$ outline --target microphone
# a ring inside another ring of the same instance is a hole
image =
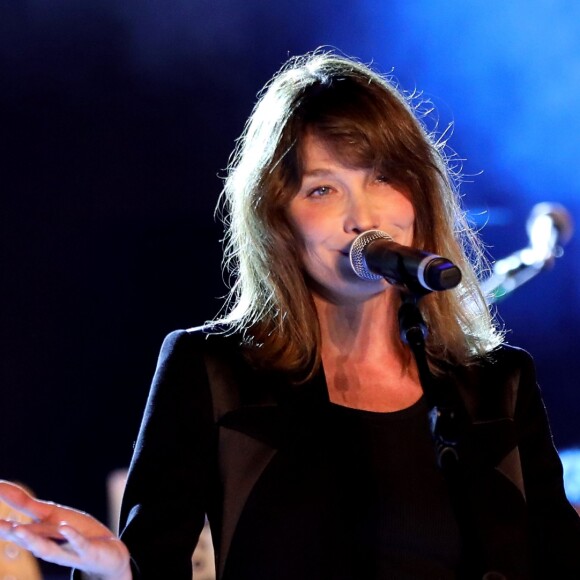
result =
[[[496,262],[491,275],[481,283],[481,288],[489,304],[494,303],[506,297],[522,285],[553,265],[555,260],[563,255],[563,247],[572,237],[574,228],[571,215],[564,206],[556,203],[543,202],[537,204],[533,207],[526,224],[529,244],[528,246]]]
[[[359,235],[353,242],[350,249],[350,263],[355,273],[361,278],[367,280],[377,280],[384,278],[391,284],[402,285],[412,292],[420,294],[425,294],[431,291],[440,291],[453,288],[458,285],[461,280],[461,273],[458,267],[449,260],[440,256],[396,243],[389,234],[379,230],[369,230]]]
[[[526,226],[530,247],[537,251],[543,251],[546,259],[549,260],[561,254],[562,246],[568,243],[572,237],[574,228],[571,215],[565,207],[556,203],[543,202],[535,205],[529,215]]]

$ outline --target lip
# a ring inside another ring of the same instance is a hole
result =
[[[340,253],[345,256],[350,256],[351,246],[352,248],[352,242],[355,240],[353,240],[349,242],[347,246],[340,249],[338,249],[339,253]]]

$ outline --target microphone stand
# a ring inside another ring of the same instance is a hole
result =
[[[458,394],[451,385],[445,385],[444,381],[434,376],[428,365],[425,347],[425,341],[428,331],[418,306],[418,301],[424,294],[405,293],[398,313],[401,338],[410,347],[417,364],[421,386],[429,409],[428,417],[435,448],[437,463],[442,472],[447,484],[452,507],[460,529],[463,543],[461,560],[459,564],[460,577],[473,577],[473,562],[481,562],[482,568],[486,566],[484,553],[477,536],[473,534],[475,524],[478,520],[475,514],[473,502],[469,495],[470,486],[468,473],[470,469],[459,450],[460,438],[465,421],[466,411]],[[487,577],[483,568],[480,577]],[[498,575],[498,579],[506,577]]]
[[[398,315],[401,338],[410,348],[414,356],[418,369],[420,382],[429,408],[428,418],[435,445],[437,463],[444,472],[455,471],[459,462],[458,444],[459,440],[460,422],[458,401],[454,398],[451,389],[445,389],[439,380],[434,376],[429,367],[425,349],[425,341],[428,331],[418,306],[418,302],[421,296],[413,294],[404,294]]]

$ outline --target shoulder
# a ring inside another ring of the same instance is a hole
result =
[[[533,365],[533,359],[529,352],[519,347],[508,344],[502,344],[502,345],[490,352],[485,358],[486,362],[491,365],[516,368]]]
[[[463,368],[463,374],[468,376],[474,381],[506,378],[511,377],[518,378],[524,373],[534,372],[534,363],[531,355],[524,349],[508,344],[503,344],[490,352],[473,360],[472,363]]]
[[[237,361],[241,359],[240,337],[215,333],[208,327],[174,330],[164,338],[159,355],[149,394],[149,409],[159,408],[171,409],[171,413],[179,412],[174,407],[191,408],[193,403],[198,408],[212,409],[211,399],[216,396],[212,391],[212,375],[213,369],[224,369],[236,368],[240,366]]]
[[[241,349],[242,341],[241,337],[237,334],[229,332],[227,328],[210,325],[194,327],[186,329],[180,329],[170,332],[164,339],[161,348],[160,357],[160,361],[178,355],[200,355],[213,352],[238,351]]]
[[[457,368],[452,373],[453,379],[471,415],[475,417],[485,417],[494,415],[498,412],[507,416],[513,416],[518,402],[522,395],[537,390],[534,362],[529,353],[523,349],[510,345],[504,344],[466,366]]]

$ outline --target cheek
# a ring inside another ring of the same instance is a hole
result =
[[[402,231],[406,232],[407,241],[411,243],[417,240],[416,230],[416,219],[414,207],[409,198],[405,197],[400,200],[398,207],[398,224]]]
[[[317,279],[320,272],[330,267],[329,259],[327,251],[328,243],[328,232],[323,220],[319,216],[314,218],[302,216],[303,219],[293,221],[296,235],[296,248],[300,256],[302,265],[314,279]]]
[[[403,221],[406,222],[407,226],[412,226],[415,220],[415,213],[414,206],[409,196],[405,195],[401,195],[399,202],[399,211]]]
[[[295,207],[290,206],[289,214],[290,222],[298,239],[302,241],[303,247],[307,250],[313,251],[317,243],[324,239],[327,228],[328,217],[324,212],[309,210],[309,208],[301,206]]]

